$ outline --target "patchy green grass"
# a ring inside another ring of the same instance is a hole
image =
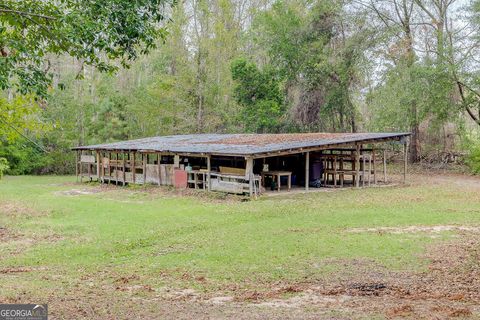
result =
[[[452,232],[444,232],[434,237],[427,233],[408,233],[348,232],[353,228],[447,225],[480,225],[480,196],[478,190],[450,184],[419,184],[415,186],[322,192],[274,197],[245,202],[233,200],[220,201],[207,196],[180,196],[170,191],[157,191],[153,188],[102,188],[95,184],[73,184],[74,177],[42,177],[25,176],[21,177],[6,177],[0,181],[0,225],[8,231],[0,246],[0,269],[14,271],[1,275],[0,291],[11,298],[26,286],[64,290],[86,275],[101,283],[112,284],[118,276],[136,274],[155,286],[165,285],[184,287],[194,286],[209,291],[233,283],[245,285],[281,281],[301,281],[325,277],[337,267],[334,261],[367,260],[392,270],[422,270],[427,262],[422,256],[426,247],[434,241],[441,241],[452,236]],[[93,192],[88,194],[75,194],[74,188]],[[20,268],[30,268],[38,272],[16,272]],[[192,281],[199,277],[207,278],[208,282]],[[103,272],[104,277],[93,276]]]

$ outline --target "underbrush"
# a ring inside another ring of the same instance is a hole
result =
[[[466,159],[466,163],[473,174],[480,174],[480,143],[476,143],[478,144],[473,144],[470,148],[469,153]]]

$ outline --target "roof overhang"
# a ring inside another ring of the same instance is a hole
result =
[[[113,152],[130,152],[176,154],[196,156],[203,156],[214,155],[248,157],[259,158],[335,148],[361,144],[367,144],[394,141],[405,143],[411,133],[406,132],[398,133],[314,133],[292,134],[209,134],[162,136],[95,145],[74,147],[72,150],[106,151]]]

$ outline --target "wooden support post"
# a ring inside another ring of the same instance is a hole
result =
[[[75,158],[76,158],[75,162],[76,176],[76,180],[78,184],[79,178],[79,153],[78,149],[75,153]]]
[[[137,153],[133,152],[132,163],[131,165],[132,179],[134,185],[136,181],[136,163],[135,163],[136,158],[136,154]]]
[[[87,168],[88,176],[88,177],[91,182],[91,165],[92,164],[88,163],[88,170]]]
[[[360,145],[356,145],[355,158],[355,173],[356,171],[355,178],[355,187],[357,188],[359,187],[360,177]]]
[[[246,160],[246,176],[248,177],[249,183],[249,194],[251,198],[254,194],[254,184],[253,165],[253,158],[249,157],[248,157],[244,160]]]
[[[110,151],[108,154],[108,164],[109,180],[109,185],[111,182],[111,180],[113,176],[112,173],[111,160],[112,162],[112,154]]]
[[[207,191],[211,191],[211,156],[209,155],[207,155]]]
[[[366,167],[366,159],[365,155],[362,155],[362,163],[363,161],[362,168],[362,187],[366,186],[365,185],[365,177],[366,169],[365,171]]]
[[[115,184],[118,185],[118,181],[119,179],[118,175],[119,163],[119,155],[117,151],[115,154],[115,176],[116,180]]]
[[[158,174],[158,184],[160,187],[161,183],[161,155],[159,152],[157,155]]]
[[[145,187],[146,185],[146,170],[148,159],[148,154],[142,154],[143,166],[142,172],[143,174],[143,183]]]
[[[180,156],[178,155],[174,155],[174,168],[180,168]]]
[[[101,182],[101,163],[100,158],[101,160],[100,153],[99,151],[96,151],[96,155],[97,169],[97,181]]]
[[[80,158],[79,167],[80,181],[82,184],[83,180],[82,165],[81,158],[83,151],[80,151]]]
[[[327,175],[325,171],[327,168],[328,163],[326,159],[323,156],[324,153],[322,152],[322,185],[326,187],[327,185]]]
[[[383,169],[384,183],[387,183],[387,171],[386,164],[387,166],[386,155],[386,151],[387,150],[383,149]]]
[[[403,183],[406,184],[407,167],[408,159],[408,142],[406,138],[403,146],[404,160],[403,177]]]
[[[340,185],[343,189],[344,183],[344,159],[342,156],[340,159],[340,169],[341,173],[339,175],[340,181]]]
[[[374,147],[372,149],[372,156],[373,172],[373,178],[374,184],[377,184],[376,167],[376,151]]]
[[[102,150],[100,153],[100,169],[101,183],[104,183],[105,168],[104,167],[104,153]]]
[[[125,152],[122,152],[122,171],[123,169],[122,178],[122,186],[125,186],[126,182],[126,156]]]
[[[337,156],[334,157],[333,166],[333,182],[335,189],[337,186]]]
[[[368,186],[371,186],[371,181],[372,165],[372,157],[373,156],[369,155],[369,163],[368,178]]]
[[[310,152],[306,152],[305,157],[305,191],[308,191],[309,189],[310,171],[309,173],[310,161]]]

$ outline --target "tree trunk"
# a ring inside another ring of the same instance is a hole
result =
[[[197,117],[196,122],[197,120],[196,131],[200,134],[203,130],[203,124],[204,102],[204,70],[203,55],[200,47],[197,56]]]
[[[419,127],[418,123],[414,123],[411,129],[412,134],[410,143],[409,158],[410,163],[416,162],[420,161],[420,136]]]

